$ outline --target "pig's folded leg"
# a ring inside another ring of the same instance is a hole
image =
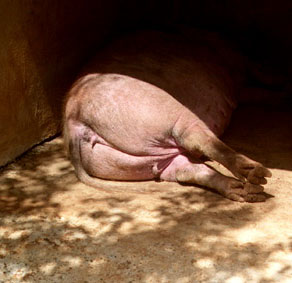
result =
[[[239,180],[229,177],[225,176],[206,165],[202,163],[203,164],[189,164],[183,167],[176,170],[176,180],[179,182],[196,184],[213,189],[217,191],[222,195],[227,198],[235,201],[244,202],[260,202],[266,199],[264,195],[259,193],[263,192],[263,187],[258,185],[254,185],[249,183],[245,183]]]
[[[179,145],[186,149],[189,153],[196,156],[200,153],[206,156],[212,160],[219,162],[232,172],[236,177],[243,181],[247,179],[250,183],[258,185],[267,183],[266,177],[271,177],[271,172],[261,164],[243,155],[236,152],[225,144],[219,139],[204,125],[200,125],[196,124],[196,125],[190,127],[183,131],[179,136],[175,137]]]

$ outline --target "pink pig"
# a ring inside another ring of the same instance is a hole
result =
[[[271,172],[261,164],[231,149],[218,138],[227,127],[232,113],[236,106],[236,94],[240,93],[240,89],[243,84],[244,60],[234,52],[224,46],[223,42],[213,37],[209,38],[200,34],[194,39],[178,33],[140,32],[115,41],[108,47],[99,53],[84,75],[75,83],[69,92],[65,107],[64,120],[64,138],[78,177],[83,183],[96,187],[101,187],[99,178],[109,180],[143,180],[158,179],[168,181],[196,184],[214,189],[227,198],[237,201],[264,201],[262,184],[266,184],[266,177],[271,177]],[[204,163],[206,159],[215,160],[231,171],[235,177],[228,177],[216,171]]]

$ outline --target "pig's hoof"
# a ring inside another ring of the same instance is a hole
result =
[[[263,194],[249,194],[244,197],[244,198],[246,202],[263,202],[268,198]]]
[[[249,183],[244,183],[238,180],[232,180],[228,185],[223,191],[221,191],[222,195],[231,200],[241,202],[262,202],[266,200],[265,196],[260,193],[262,193],[264,189],[262,186]]]
[[[244,186],[244,190],[248,193],[244,196],[244,200],[247,202],[262,202],[266,200],[266,196],[263,194],[264,188],[263,186],[253,184],[249,183],[246,183]]]
[[[272,175],[270,171],[261,164],[250,159],[242,155],[238,155],[236,158],[236,166],[235,164],[236,170],[235,175],[243,181],[243,177],[247,179],[247,181],[251,183],[252,184],[259,185],[263,185],[267,183],[266,177],[267,178],[272,176]]]

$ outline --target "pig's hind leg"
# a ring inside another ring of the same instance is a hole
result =
[[[263,185],[267,183],[266,177],[271,177],[271,172],[261,164],[243,155],[236,152],[225,144],[219,139],[201,122],[197,121],[182,131],[177,131],[178,134],[174,135],[177,143],[188,151],[190,155],[197,156],[199,154],[207,156],[209,159],[217,161],[231,171],[235,177],[244,182],[246,181],[255,185]]]
[[[234,178],[223,175],[207,165],[199,161],[196,163],[190,161],[185,155],[180,155],[175,157],[169,166],[163,171],[160,177],[162,180],[171,181],[178,181],[176,182],[195,184],[212,189],[218,192],[225,197],[232,200],[242,202],[260,202],[265,200],[265,196],[259,193],[263,192],[263,187],[261,186],[243,182]]]
[[[64,141],[71,158],[77,176],[80,181],[90,186],[107,191],[112,192],[118,191],[122,192],[126,189],[118,183],[103,181],[106,180],[145,180],[152,179],[156,177],[153,172],[153,156],[132,156],[111,147],[89,127],[80,122],[71,120],[69,119],[65,125],[64,130]],[[128,186],[126,190],[134,192],[141,192],[141,189],[137,188],[134,186]]]

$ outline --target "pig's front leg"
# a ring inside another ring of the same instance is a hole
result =
[[[223,165],[233,173],[235,177],[242,181],[247,181],[252,184],[257,185],[262,185],[267,183],[266,178],[272,175],[270,171],[261,164],[245,156],[234,151],[214,135],[206,126],[202,121],[196,121],[189,126],[175,131],[174,135],[178,143],[190,153],[196,156],[198,153],[206,156],[212,160],[215,160]]]

